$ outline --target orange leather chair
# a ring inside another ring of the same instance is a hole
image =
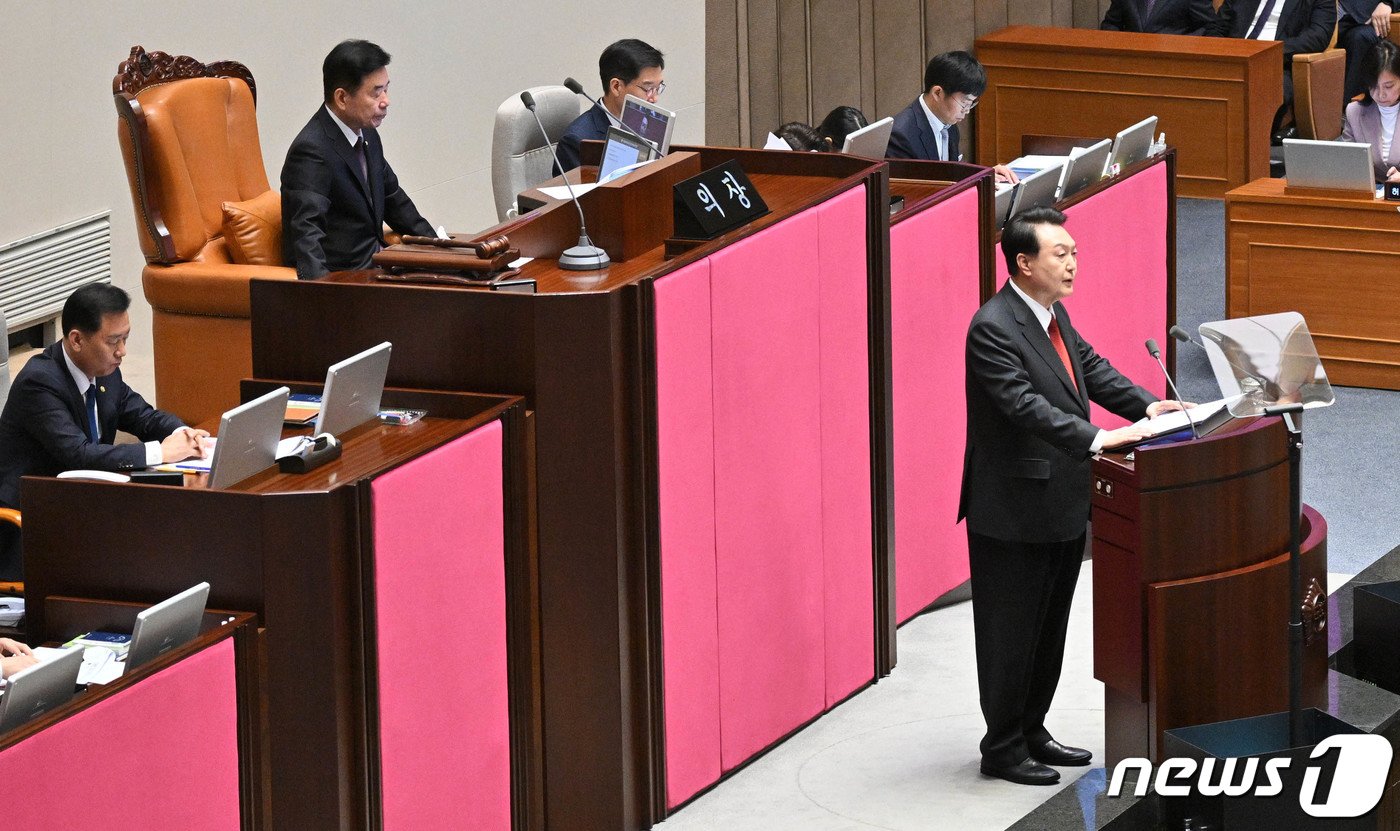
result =
[[[157,405],[194,425],[239,404],[239,381],[251,375],[249,281],[254,278],[295,279],[295,271],[282,265],[280,195],[269,187],[258,137],[254,81],[246,66],[229,60],[206,65],[193,58],[146,51],[136,45],[113,79],[114,101],[118,115],[118,137],[131,190],[139,241],[147,263],[142,272],[144,295],[152,307]]]
[[[1337,29],[1335,25],[1331,40],[1325,51],[1313,53],[1300,53],[1293,56],[1292,68],[1294,84],[1294,117],[1299,139],[1332,140],[1341,135],[1346,66],[1346,52],[1336,47]]]

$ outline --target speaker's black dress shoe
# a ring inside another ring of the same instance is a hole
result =
[[[1056,785],[1060,780],[1059,772],[1028,758],[1019,763],[1008,766],[995,766],[983,759],[981,766],[981,772],[986,775],[1002,779],[1016,784],[1031,785]]]
[[[1091,751],[1085,749],[1066,746],[1052,739],[1042,745],[1031,745],[1029,751],[1032,759],[1046,765],[1065,766],[1081,766],[1088,765],[1092,757]]]

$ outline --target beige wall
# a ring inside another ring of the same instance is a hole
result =
[[[873,120],[898,112],[920,92],[923,68],[930,56],[953,49],[971,49],[976,37],[1012,24],[1097,28],[1109,0],[708,0],[706,13],[707,111],[707,140],[710,144],[761,146],[766,132],[789,120],[813,123],[837,105],[855,105]]]
[[[704,12],[701,3],[662,0],[637,16],[635,4],[618,0],[571,3],[554,0],[519,0],[509,3],[433,1],[404,4],[352,2],[239,3],[60,0],[42,3],[4,3],[6,47],[0,51],[0,73],[10,84],[0,128],[3,194],[0,200],[0,243],[9,242],[103,210],[111,210],[114,281],[137,298],[131,363],[149,362],[148,312],[140,298],[140,258],[130,200],[116,137],[116,117],[110,94],[112,76],[133,45],[211,60],[233,58],[248,64],[258,83],[261,142],[268,174],[275,188],[287,145],[319,104],[321,59],[338,40],[361,36],[381,43],[393,56],[390,114],[382,130],[388,157],[421,210],[433,222],[455,230],[477,230],[495,223],[489,165],[492,123],[498,103],[523,88],[577,77],[590,92],[598,89],[597,55],[608,42],[625,35],[643,38],[667,54],[667,91],[661,103],[680,112],[675,141],[699,143],[704,137]]]

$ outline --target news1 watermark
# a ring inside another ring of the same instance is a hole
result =
[[[1297,797],[1301,808],[1307,815],[1318,818],[1348,818],[1361,816],[1374,809],[1383,794],[1392,759],[1392,747],[1385,737],[1367,733],[1329,736],[1317,744],[1306,761]],[[1155,767],[1145,758],[1127,758],[1115,765],[1106,794],[1110,797],[1121,797],[1128,773],[1138,773],[1131,794],[1142,797],[1150,785],[1162,797],[1184,797],[1196,794],[1206,797],[1277,797],[1285,795],[1284,774],[1295,760],[1281,757],[1269,758],[1247,757],[1218,759],[1172,758]]]

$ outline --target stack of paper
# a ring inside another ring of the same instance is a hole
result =
[[[24,598],[12,597],[0,598],[0,626],[12,627],[17,625],[24,618],[25,608]]]

